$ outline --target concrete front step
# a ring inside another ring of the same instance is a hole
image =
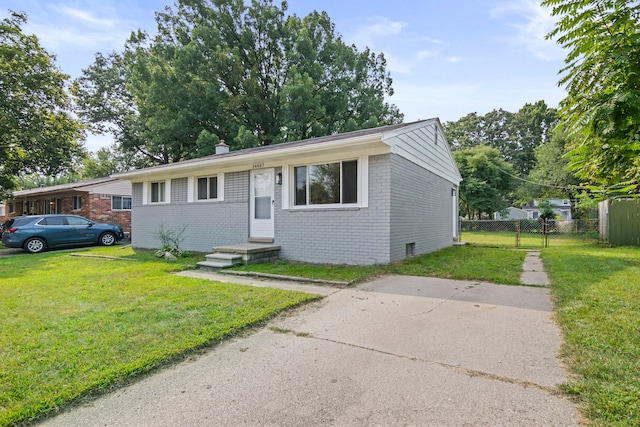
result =
[[[221,253],[217,252],[212,254],[208,254],[205,256],[208,261],[226,261],[231,262],[235,264],[242,264],[242,255],[227,253]]]
[[[244,265],[269,262],[277,260],[279,255],[280,246],[266,243],[246,243],[242,244],[217,247],[213,248],[215,252],[206,256],[206,260],[197,264],[199,268],[212,269],[218,270],[231,267],[235,265],[246,264]]]
[[[243,263],[242,255],[227,253],[217,253],[209,254],[205,255],[206,261],[198,262],[197,264],[199,268],[204,268],[217,270],[225,268],[229,268]]]
[[[199,269],[207,269],[218,270],[235,266],[237,264],[235,264],[231,262],[219,261],[202,261],[197,263]]]

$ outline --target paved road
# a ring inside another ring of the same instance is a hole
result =
[[[573,404],[558,394],[556,386],[567,379],[556,358],[561,342],[559,332],[552,321],[549,290],[545,288],[504,286],[482,283],[413,277],[389,276],[352,288],[338,290],[322,300],[274,319],[268,326],[248,336],[232,340],[201,356],[167,369],[120,390],[43,422],[47,426],[281,426],[333,425],[438,426],[576,426],[578,414]]]

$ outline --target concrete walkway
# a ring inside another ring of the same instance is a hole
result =
[[[523,265],[523,269],[521,275],[521,282],[526,285],[539,286],[549,286],[550,282],[543,265],[539,251],[527,251]]]
[[[557,385],[567,380],[556,358],[562,338],[553,320],[548,288],[528,286],[504,286],[472,281],[458,281],[419,277],[387,276],[352,288],[340,289],[283,282],[279,285],[327,295],[324,299],[278,317],[256,332],[224,343],[203,355],[176,365],[42,423],[47,426],[305,426],[403,425],[447,426],[578,426],[576,407],[558,392]],[[207,278],[222,279],[205,272]],[[225,281],[241,279],[224,276]]]

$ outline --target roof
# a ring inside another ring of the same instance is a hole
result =
[[[71,191],[86,192],[90,192],[94,187],[105,184],[117,181],[117,178],[107,177],[76,182],[36,188],[32,189],[15,191],[12,193],[14,198],[17,197],[23,197],[44,194],[58,193]]]
[[[160,165],[148,168],[113,174],[112,178],[125,179],[134,179],[138,177],[157,175],[164,173],[176,172],[200,165],[217,165],[251,161],[253,159],[282,156],[286,152],[296,153],[305,152],[312,152],[316,149],[335,147],[363,145],[375,141],[379,143],[386,136],[413,127],[418,127],[427,123],[439,123],[438,118],[385,126],[302,140],[240,150],[172,163]]]

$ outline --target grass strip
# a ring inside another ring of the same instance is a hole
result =
[[[545,266],[550,277],[557,310],[557,319],[564,333],[563,357],[576,375],[574,379],[564,387],[579,403],[585,416],[595,425],[640,426],[640,248],[605,248],[594,246],[571,247],[545,249],[542,254]]]
[[[136,263],[105,259],[73,257],[61,251],[34,255],[19,255],[0,260],[0,427],[28,422],[86,396],[125,382],[135,376],[181,358],[195,350],[212,345],[247,328],[262,322],[283,310],[319,298],[305,293],[265,288],[258,288],[177,276],[168,273],[183,269],[195,260],[183,260],[171,263],[143,254]],[[132,249],[103,248],[96,253],[118,257],[136,256]]]
[[[233,271],[255,272],[278,275],[302,277],[321,280],[347,282],[352,284],[373,278],[385,274],[394,274],[435,277],[465,280],[478,280],[501,284],[520,285],[520,274],[525,255],[525,251],[508,250],[496,248],[463,246],[453,246],[435,252],[406,259],[400,262],[388,265],[360,266],[330,265],[299,263],[282,260],[272,263],[233,267]]]

